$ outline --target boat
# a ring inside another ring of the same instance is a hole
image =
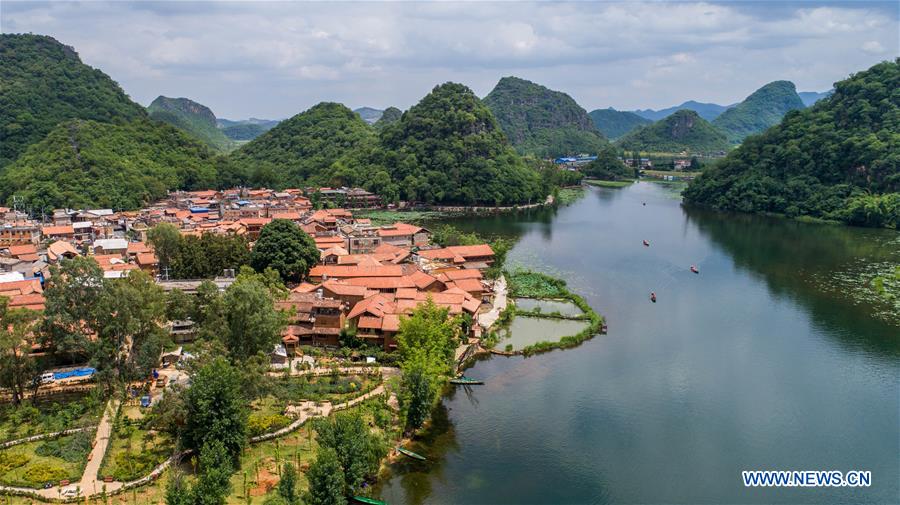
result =
[[[651,301],[654,303],[656,303],[657,299],[656,298],[655,292],[651,292],[650,297]]]
[[[414,452],[409,450],[402,447],[396,447],[397,451],[402,454],[411,458],[422,461],[426,461],[427,458]]]
[[[647,247],[651,246],[650,245],[650,244],[647,240],[643,240],[643,245]]]
[[[691,265],[690,269],[692,273],[699,274],[699,271],[695,265]]]
[[[363,496],[353,496],[353,500],[354,500],[360,503],[371,505],[387,505],[387,503],[383,501]]]
[[[485,383],[481,380],[473,379],[463,376],[456,378],[448,380],[451,384],[460,385],[481,385]]]

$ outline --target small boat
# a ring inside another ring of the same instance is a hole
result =
[[[396,447],[397,451],[402,454],[411,458],[422,461],[426,461],[427,458],[414,452],[409,450],[402,447]]]
[[[643,244],[644,246],[649,247],[650,245],[649,241],[645,240],[643,240]]]
[[[695,265],[691,265],[690,269],[692,273],[699,274],[699,271]]]
[[[353,500],[357,501],[357,502],[369,505],[387,505],[387,503],[383,501],[363,496],[353,496]]]
[[[645,206],[646,206],[646,202],[642,202],[642,205]]]
[[[651,292],[650,296],[650,300],[654,303],[656,303],[657,299],[656,298],[655,292]]]
[[[481,380],[473,379],[463,376],[456,378],[448,380],[451,384],[460,385],[481,385],[485,383]]]

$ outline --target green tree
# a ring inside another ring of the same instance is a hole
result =
[[[185,448],[199,450],[208,442],[217,441],[221,443],[234,465],[238,466],[240,453],[246,442],[248,412],[246,407],[247,401],[241,390],[241,378],[239,372],[222,357],[216,357],[194,374],[191,387],[186,391],[187,419],[182,441]]]
[[[318,452],[316,459],[310,466],[307,476],[309,484],[309,489],[303,500],[306,505],[346,505],[344,474],[337,455],[333,449],[323,446]]]
[[[169,321],[194,319],[196,312],[195,296],[189,295],[177,288],[175,289],[170,290],[166,298],[166,317]]]
[[[422,356],[404,362],[403,373],[401,379],[401,393],[399,398],[407,431],[412,431],[421,427],[428,418],[439,396],[433,376]]]
[[[37,371],[37,365],[31,351],[31,344],[35,338],[35,333],[39,327],[40,314],[35,311],[23,308],[17,309],[8,309],[8,298],[0,296],[0,387],[6,388],[11,392],[13,405],[20,405],[25,393]]]
[[[164,276],[168,275],[171,276],[173,272],[169,271],[173,264],[173,260],[178,254],[181,245],[182,237],[180,232],[177,227],[169,223],[161,223],[151,228],[147,233],[147,241],[153,248],[159,262],[160,273]]]
[[[189,487],[186,482],[182,473],[174,471],[171,478],[166,485],[165,496],[166,505],[193,505],[193,496]]]
[[[251,253],[251,264],[259,273],[268,268],[276,270],[284,282],[300,282],[314,265],[318,263],[320,254],[312,238],[291,221],[282,219],[276,219],[263,227]]]
[[[232,462],[236,459],[231,455],[223,440],[207,439],[200,450],[199,459],[199,474],[197,482],[192,491],[195,505],[224,505],[231,490],[230,478],[234,471]]]
[[[343,474],[343,480],[347,488],[345,494],[354,493],[367,477],[373,476],[377,472],[380,460],[386,454],[386,448],[380,438],[370,432],[366,422],[357,414],[340,413],[331,418],[319,421],[316,426],[317,439],[321,447],[333,450],[336,455]]]
[[[278,493],[285,501],[289,505],[293,505],[298,502],[298,498],[296,490],[296,484],[297,474],[292,464],[286,462],[282,468],[281,477],[278,484]]]
[[[87,335],[95,334],[99,325],[96,310],[103,294],[104,281],[103,272],[93,258],[77,257],[50,268],[51,275],[44,288],[45,306],[41,336],[42,343],[58,360],[71,362],[89,357],[91,342]]]
[[[249,358],[258,354],[271,352],[278,339],[285,322],[283,314],[275,309],[273,292],[267,284],[265,274],[256,274],[243,270],[233,284],[227,288],[222,299],[221,308],[226,326],[217,330],[231,357],[237,361],[245,361]],[[209,327],[210,321],[206,320],[203,324]],[[218,322],[218,317],[212,321]]]

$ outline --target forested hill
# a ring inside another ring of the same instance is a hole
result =
[[[253,139],[264,133],[277,125],[281,121],[251,118],[244,120],[230,120],[217,117],[216,122],[217,126],[226,137],[234,141],[248,141]]]
[[[235,144],[218,129],[216,117],[208,107],[186,98],[171,98],[159,95],[148,107],[148,112],[151,118],[168,123],[199,139],[212,148],[219,151],[230,151]]]
[[[22,197],[25,204],[36,211],[65,207],[81,208],[104,207],[116,209],[133,209],[166,196],[168,190],[179,188],[188,189],[204,189],[216,186],[216,168],[212,154],[207,147],[178,129],[145,118],[127,123],[102,123],[93,121],[73,120],[59,124],[41,141],[31,146],[0,175],[0,200],[5,201],[14,193]]]
[[[627,150],[632,150],[648,152],[665,152],[669,153],[687,151],[693,153],[699,153],[721,151],[728,148],[727,138],[694,111],[685,109],[676,112],[661,120],[628,133],[617,142],[619,146]]]
[[[370,107],[361,107],[353,110],[358,114],[365,122],[369,124],[373,124],[380,119],[384,111]]]
[[[566,94],[517,77],[504,77],[484,99],[484,103],[489,107],[512,144],[523,154],[532,154],[544,158],[583,153],[596,153],[606,145],[606,141],[597,129],[585,110]]]
[[[104,73],[83,63],[73,48],[63,45],[51,37],[27,34],[1,34],[0,39],[0,169],[15,160],[28,146],[42,140],[58,123],[72,119],[90,119],[107,122],[123,122],[147,117],[144,108],[130,100],[117,83]]]
[[[679,105],[663,109],[657,110],[650,109],[636,110],[631,112],[652,121],[657,121],[663,119],[680,110],[691,110],[697,112],[698,115],[708,121],[712,121],[730,107],[712,103],[706,103],[689,100]]]
[[[588,113],[590,117],[599,131],[609,139],[614,140],[619,138],[633,130],[641,126],[652,123],[653,121],[640,116],[632,112],[624,111],[619,111],[612,108],[598,109]]]
[[[748,137],[742,145],[691,183],[684,193],[685,202],[723,210],[780,213],[793,217],[810,216],[837,220],[856,225],[898,227],[900,223],[900,59],[881,63],[836,84],[834,94],[809,108],[788,113],[781,123],[759,135]]]
[[[402,111],[395,107],[387,107],[376,122],[373,125],[378,128],[381,128],[387,125],[395,122],[399,120],[402,115]]]
[[[314,184],[331,185],[331,167],[344,158],[359,155],[355,151],[366,150],[375,140],[375,134],[359,115],[342,104],[323,102],[280,123],[232,153],[231,158],[238,174],[236,182],[276,187],[297,186],[304,184]]]
[[[724,112],[712,122],[713,126],[721,130],[731,143],[738,143],[744,140],[747,136],[761,132],[778,123],[785,114],[792,110],[803,109],[805,105],[796,91],[795,85],[788,81],[775,81],[765,85],[757,90],[740,103]]]

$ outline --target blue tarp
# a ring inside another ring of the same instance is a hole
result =
[[[82,377],[89,376],[93,375],[96,371],[93,367],[85,367],[63,372],[55,372],[53,375],[55,380],[58,380],[73,377]]]

